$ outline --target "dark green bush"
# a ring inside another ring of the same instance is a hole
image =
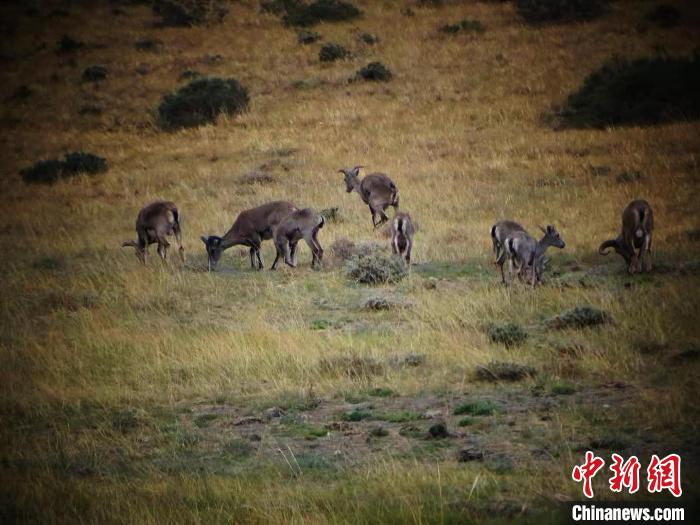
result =
[[[379,251],[376,251],[366,255],[359,254],[351,256],[347,261],[346,266],[346,275],[352,280],[359,283],[372,285],[390,283],[395,283],[406,277],[407,273],[407,268],[402,258],[390,255]]]
[[[139,51],[146,51],[155,52],[159,50],[162,46],[162,42],[160,40],[148,39],[140,39],[134,43],[135,49]]]
[[[534,24],[585,21],[594,19],[600,17],[608,11],[609,5],[608,0],[516,0],[516,8],[521,17],[528,23]]]
[[[284,9],[286,13],[283,18],[284,23],[288,25],[299,26],[311,26],[323,21],[336,22],[350,20],[360,16],[361,11],[351,3],[338,0],[317,0],[307,5],[296,1],[284,2]]]
[[[220,113],[235,115],[246,110],[249,100],[248,92],[236,79],[202,78],[194,80],[182,88],[164,97],[158,109],[160,125],[165,129],[174,129],[198,126],[213,122]]]
[[[107,171],[107,164],[106,159],[90,153],[80,152],[71,152],[66,155],[63,164],[62,172],[64,177],[77,175],[81,173],[93,174],[103,173]]]
[[[536,370],[532,367],[515,363],[498,361],[495,361],[483,366],[478,366],[476,370],[476,375],[478,379],[485,381],[497,381],[501,380],[512,381],[518,381],[536,375]]]
[[[67,35],[63,35],[61,39],[57,42],[57,53],[61,54],[65,54],[74,52],[84,47],[86,45],[82,42],[74,39]]]
[[[21,176],[26,183],[38,183],[51,184],[62,178],[66,178],[84,173],[92,175],[107,171],[107,161],[103,158],[90,153],[78,152],[73,152],[66,155],[64,160],[52,159],[39,161],[33,166],[20,171]]]
[[[645,20],[650,23],[662,28],[670,28],[675,27],[679,24],[681,17],[681,12],[673,6],[665,4],[660,4],[653,9],[646,15]]]
[[[359,35],[360,40],[365,43],[369,45],[373,45],[379,42],[379,38],[375,35],[371,33],[364,32]]]
[[[163,26],[174,27],[185,27],[197,25],[203,25],[221,22],[228,12],[227,2],[223,0],[155,0],[153,4],[153,12],[160,17],[160,22]]]
[[[510,347],[518,345],[524,342],[528,336],[527,332],[517,324],[506,322],[507,323],[496,324],[489,326],[487,332],[491,342],[503,344],[507,347]]]
[[[575,128],[603,128],[608,126],[657,124],[676,121],[697,120],[700,116],[700,55],[696,54],[691,58],[674,58],[661,56],[653,58],[645,58],[629,61],[622,59],[613,59],[585,79],[580,89],[569,96],[565,104],[556,113],[558,125]]]
[[[547,325],[551,328],[559,329],[572,328],[583,328],[589,326],[595,326],[604,324],[610,321],[610,317],[608,313],[604,311],[588,305],[580,305],[553,318],[547,321]]]
[[[451,34],[455,34],[461,32],[470,32],[483,33],[485,30],[485,26],[481,22],[477,20],[472,20],[465,19],[453,24],[447,24],[440,27],[440,31],[446,33]]]
[[[93,82],[103,80],[107,77],[107,68],[101,65],[94,65],[88,67],[83,71],[81,79],[85,82]]]
[[[345,58],[349,56],[349,52],[345,48],[338,44],[334,43],[327,43],[320,49],[319,54],[319,60],[322,62],[330,62]]]
[[[392,77],[392,73],[385,65],[380,62],[372,62],[360,69],[356,74],[356,78],[372,81],[389,81]]]
[[[300,44],[310,44],[320,40],[321,36],[318,32],[307,30],[301,30],[298,34],[297,39]]]

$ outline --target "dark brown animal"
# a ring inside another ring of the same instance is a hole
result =
[[[260,252],[260,248],[263,240],[272,239],[274,228],[286,217],[297,209],[292,203],[285,201],[274,201],[254,208],[242,211],[233,224],[223,237],[215,236],[202,236],[201,238],[205,245],[208,256],[208,265],[210,271],[215,268],[223,252],[230,247],[237,245],[243,245],[250,248],[250,257],[251,267],[258,270],[263,269],[263,262]]]
[[[276,226],[274,233],[274,240],[276,248],[276,257],[270,270],[275,270],[279,260],[283,259],[286,264],[293,268],[297,267],[297,243],[303,238],[312,252],[312,269],[321,264],[323,256],[323,250],[317,238],[318,233],[325,223],[323,216],[313,209],[307,208],[291,213]]]
[[[413,238],[415,231],[410,215],[404,212],[397,212],[392,223],[392,252],[405,258],[406,263],[410,265],[411,255],[413,243]]]
[[[359,179],[359,171],[362,166],[356,166],[351,169],[340,169],[339,172],[344,174],[347,194],[355,191],[359,194],[363,201],[369,206],[372,217],[373,226],[376,228],[388,220],[388,218],[384,211],[387,207],[392,206],[397,210],[399,206],[399,192],[397,187],[393,181],[386,175],[381,173],[374,173],[366,175],[363,179]]]
[[[130,246],[135,248],[136,254],[140,261],[146,264],[148,254],[147,249],[150,244],[158,243],[158,253],[162,260],[166,261],[167,249],[170,245],[166,237],[174,234],[179,248],[180,259],[184,262],[184,249],[182,245],[180,219],[180,215],[175,203],[168,201],[156,201],[145,206],[138,214],[136,224],[137,240],[123,241],[122,247]]]
[[[599,248],[599,254],[608,255],[608,248],[612,248],[625,259],[630,275],[641,270],[643,265],[645,271],[651,271],[652,267],[651,251],[652,237],[654,227],[653,210],[646,200],[634,200],[624,210],[622,216],[622,229],[617,238],[604,241]]]

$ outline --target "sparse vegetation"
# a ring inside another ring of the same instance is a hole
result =
[[[346,274],[348,278],[357,283],[373,285],[384,284],[390,284],[398,282],[407,276],[407,269],[403,260],[399,257],[389,255],[382,252],[376,251],[366,255],[360,254],[351,256],[347,261],[346,266]]]
[[[503,411],[502,407],[498,404],[489,400],[479,400],[474,402],[467,402],[459,405],[453,410],[454,415],[488,416],[494,415]]]
[[[379,81],[386,82],[392,79],[393,75],[389,68],[380,62],[376,61],[368,64],[359,70],[356,75],[356,78],[372,81]]]
[[[609,10],[608,0],[516,0],[516,7],[518,12],[523,18],[527,22],[531,24],[554,23],[588,21],[599,17],[605,14]]]
[[[39,161],[33,166],[20,171],[21,176],[26,183],[36,183],[51,184],[61,179],[83,174],[93,175],[103,173],[107,171],[107,163],[106,159],[90,153],[80,152],[72,152],[65,155],[64,160],[52,159]]]
[[[82,75],[82,81],[87,82],[94,82],[106,79],[108,71],[106,67],[99,65],[88,66],[83,72]]]
[[[488,327],[487,331],[489,338],[493,343],[502,344],[508,347],[516,346],[522,344],[527,338],[528,334],[524,329],[515,323],[505,322],[506,323],[493,324]]]
[[[517,381],[536,375],[535,369],[529,366],[515,363],[498,361],[494,361],[484,366],[478,366],[476,370],[477,378],[484,381],[496,381],[500,380]]]
[[[320,49],[319,54],[319,60],[322,62],[331,62],[349,57],[349,52],[345,48],[338,44],[334,43],[327,43]]]
[[[218,114],[236,115],[246,110],[249,102],[248,91],[236,79],[206,78],[200,78],[192,81],[184,87],[164,97],[158,109],[160,127],[170,130],[186,127],[199,126],[214,122]]]
[[[302,30],[298,32],[297,40],[301,44],[310,44],[315,42],[321,39],[320,33],[314,31],[308,30]]]
[[[617,58],[609,61],[585,79],[580,89],[569,96],[565,104],[557,111],[558,123],[566,127],[582,128],[586,127],[601,128],[609,126],[658,124],[677,121],[696,120],[700,118],[700,101],[696,95],[700,90],[700,55],[696,54],[689,58],[677,58],[665,56],[638,59],[630,61]]]
[[[311,26],[321,22],[340,22],[354,19],[360,16],[361,12],[357,7],[348,2],[340,0],[315,0],[308,4],[295,1],[290,1],[284,2],[284,8],[285,14],[283,18],[285,24],[295,26]]]
[[[485,31],[485,27],[480,21],[476,20],[464,19],[458,22],[444,25],[440,27],[440,31],[450,34],[474,32],[475,33],[482,33]]]
[[[153,11],[159,18],[160,22],[163,26],[174,27],[185,27],[199,25],[206,25],[221,22],[228,12],[228,6],[226,0],[155,0],[153,3]]]
[[[589,305],[579,305],[572,309],[566,311],[559,315],[552,318],[547,321],[547,326],[555,329],[578,328],[583,328],[591,326],[596,326],[604,324],[611,320],[609,314],[604,311]]]

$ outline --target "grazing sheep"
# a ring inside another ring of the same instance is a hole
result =
[[[252,269],[256,269],[256,258],[257,260],[257,269],[262,270],[263,264],[260,249],[262,241],[271,239],[273,235],[273,229],[286,217],[297,209],[292,203],[285,201],[275,201],[241,212],[232,226],[223,237],[215,236],[202,236],[201,238],[205,245],[208,256],[208,266],[210,271],[215,268],[223,252],[234,245],[242,245],[250,247],[250,260]]]
[[[514,232],[506,239],[505,246],[507,256],[510,262],[510,270],[511,274],[515,272],[515,266],[519,267],[517,273],[520,278],[524,278],[530,281],[533,287],[542,280],[542,274],[546,262],[544,258],[544,254],[549,246],[553,246],[561,249],[565,248],[565,243],[561,238],[559,233],[553,225],[548,225],[545,229],[540,227],[544,234],[541,240],[537,241],[526,232]]]
[[[622,229],[617,238],[604,241],[599,248],[599,254],[608,255],[608,248],[612,248],[625,259],[629,273],[632,274],[642,270],[642,264],[645,271],[651,271],[652,267],[651,250],[654,223],[652,207],[644,200],[634,200],[624,210],[622,216]]]
[[[174,234],[178,244],[180,257],[184,264],[184,249],[182,245],[180,219],[180,215],[175,203],[168,201],[156,201],[145,206],[138,214],[136,224],[137,240],[123,241],[122,247],[130,246],[135,248],[136,254],[143,264],[147,264],[148,248],[150,244],[158,243],[157,251],[163,261],[166,260],[167,249],[170,245],[166,237]]]
[[[323,256],[323,250],[317,238],[318,232],[325,224],[325,220],[321,214],[310,208],[306,208],[291,213],[276,226],[274,233],[274,241],[276,249],[276,257],[270,269],[275,270],[279,260],[283,259],[286,264],[293,268],[297,266],[296,256],[298,240],[304,239],[312,252],[312,269],[321,264]]]

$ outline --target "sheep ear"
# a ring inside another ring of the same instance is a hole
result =
[[[208,242],[209,237],[207,236],[202,236],[200,237],[201,239],[204,243],[206,245]]]
[[[540,225],[538,227],[542,232],[546,234],[547,232],[548,234],[548,229],[546,229]]]
[[[358,165],[353,168],[352,173],[356,176],[358,175],[361,168],[363,168],[363,166],[362,165]]]

